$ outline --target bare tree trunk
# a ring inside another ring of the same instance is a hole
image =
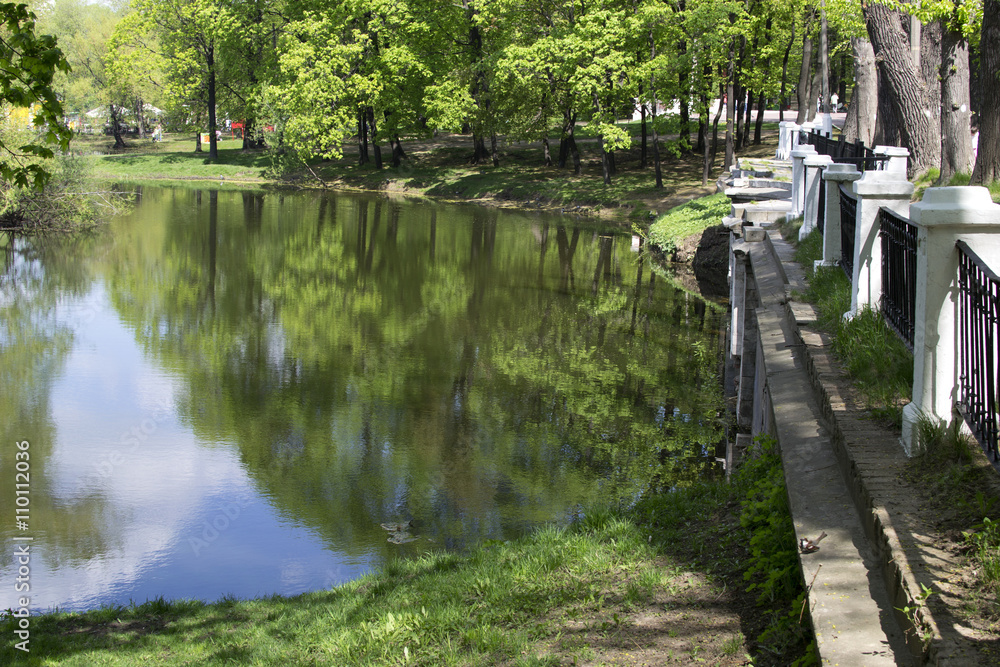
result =
[[[881,67],[876,66],[877,78],[877,114],[872,145],[900,146],[903,142],[900,127],[901,123],[898,118],[896,110],[891,101],[892,92],[887,82],[887,78]]]
[[[216,71],[214,57],[214,46],[208,46],[206,53],[206,64],[208,71],[208,111],[209,133],[210,142],[209,145],[209,160],[218,160],[218,143],[216,109]]]
[[[763,115],[765,104],[765,95],[763,91],[758,92],[757,110],[757,114],[755,122],[753,145],[759,145],[762,143],[762,135]]]
[[[786,88],[787,78],[788,61],[790,56],[790,52],[796,40],[794,19],[791,28],[791,36],[783,57],[782,66],[781,83],[779,97],[779,121],[784,121],[784,113],[787,100]]]
[[[359,154],[358,165],[364,165],[370,161],[368,149],[368,129],[364,110],[359,110],[358,119],[358,146]],[[247,145],[246,134],[248,129],[244,127],[244,149]]]
[[[800,125],[807,121],[807,115],[814,102],[810,98],[810,75],[813,47],[812,42],[807,30],[803,40],[802,57],[798,85],[796,90],[798,109],[796,123]]]
[[[971,172],[973,155],[971,141],[970,84],[969,56],[968,41],[958,32],[946,28],[942,37],[941,80],[941,148],[940,185],[946,185],[954,174]]]
[[[645,102],[640,103],[641,125],[641,136],[640,159],[640,168],[645,169],[648,163],[647,154],[647,107]]]
[[[984,0],[983,5],[984,12],[980,39],[982,83],[982,104],[979,119],[979,130],[978,153],[971,181],[977,184],[987,184],[1000,180],[1000,0]]]
[[[729,169],[733,164],[735,160],[734,128],[736,115],[735,84],[735,45],[732,40],[730,44],[728,68],[725,92],[726,102],[726,118],[727,122],[725,138],[725,146],[724,169]]]
[[[849,141],[860,139],[868,146],[874,146],[875,127],[878,108],[878,77],[876,69],[874,52],[871,43],[865,38],[851,38],[851,42],[856,82],[850,103],[844,129],[845,138]]]
[[[914,67],[906,33],[903,29],[901,13],[875,3],[864,3],[862,10],[868,32],[887,84],[891,91],[890,100],[900,122],[901,139],[910,152],[909,171],[910,176],[939,165],[941,144],[940,133],[940,124],[931,121],[935,107],[940,107],[940,96],[930,100],[926,84],[921,80],[919,71]]]
[[[377,137],[378,132],[375,120],[373,108],[369,106],[367,109],[368,124],[370,132],[371,139],[374,157],[375,167],[380,170],[383,168],[383,164],[381,150]]]
[[[710,151],[708,142],[706,142],[703,170],[703,185],[707,185],[707,180],[714,165],[717,153],[718,143],[718,126],[722,112],[723,105],[720,103],[713,120],[711,148]],[[706,106],[706,114],[707,112],[707,104]]]

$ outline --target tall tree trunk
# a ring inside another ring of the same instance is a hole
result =
[[[368,129],[364,109],[360,109],[358,115],[358,145],[359,157],[358,162],[359,166],[368,164],[370,160],[368,146]],[[246,138],[246,127],[243,134]],[[246,146],[246,140],[243,145]]]
[[[367,110],[368,125],[370,132],[371,140],[373,151],[375,165],[376,169],[381,170],[383,167],[382,155],[380,146],[378,142],[377,133],[377,127],[374,114],[374,109],[368,105]]]
[[[812,107],[814,100],[810,98],[811,79],[810,75],[813,50],[813,41],[806,30],[803,40],[802,56],[798,84],[796,91],[798,109],[795,123],[800,125],[804,123],[808,120],[807,115]]]
[[[787,102],[787,74],[790,52],[796,40],[795,29],[795,23],[793,19],[791,30],[791,35],[783,56],[779,98],[779,121],[784,121],[784,113]]]
[[[115,143],[113,148],[116,150],[124,148],[126,145],[122,136],[121,130],[120,113],[116,105],[111,104],[109,114],[111,128]],[[200,152],[200,132],[196,146],[195,152]]]
[[[582,175],[582,162],[578,147],[575,138],[575,114],[574,116],[574,121],[570,127],[569,134],[567,140],[567,145],[571,156],[573,160],[574,170],[575,175]]]
[[[144,100],[140,97],[135,98],[135,110],[137,122],[138,135],[139,139],[145,139],[146,137],[145,127]]]
[[[943,25],[940,20],[924,25],[910,17],[911,30],[917,24],[919,57],[914,63],[921,78],[927,87],[927,98],[930,102],[930,121],[938,130],[939,142],[942,119],[941,115],[942,85],[941,73],[943,46]],[[940,164],[940,144],[937,148],[938,161],[931,166],[937,168]]]
[[[755,124],[753,145],[761,145],[762,141],[762,127],[764,118],[765,96],[764,92],[760,91],[758,95],[757,108],[757,114]]]
[[[901,123],[891,100],[892,92],[887,81],[886,75],[881,67],[876,64],[877,80],[877,105],[878,109],[872,145],[899,146],[903,144],[901,129]]]
[[[256,130],[256,119],[252,116],[247,116],[243,122],[242,135],[242,146],[241,150],[248,151],[256,147],[256,142],[254,138],[254,134]]]
[[[862,38],[850,38],[854,64],[855,85],[852,95],[843,133],[848,142],[860,139],[869,147],[874,145],[876,119],[879,107],[878,98],[878,76],[875,63],[874,51],[870,42]]]
[[[820,0],[820,42],[819,46],[820,72],[820,94],[821,100],[819,112],[826,114],[830,112],[829,67],[828,31],[825,0]]]
[[[711,148],[710,152],[706,141],[705,157],[703,167],[703,185],[707,185],[707,180],[714,165],[716,159],[718,144],[718,127],[722,112],[723,105],[720,104],[713,120]]]
[[[644,101],[640,104],[641,126],[641,137],[640,160],[640,168],[644,169],[648,166],[647,147],[647,107]]]
[[[728,170],[732,166],[735,159],[734,128],[736,116],[735,83],[735,42],[731,39],[729,50],[728,67],[725,92],[726,102],[726,118],[727,122],[725,138],[725,145],[724,170]],[[713,154],[714,150],[715,136],[713,136]]]
[[[880,4],[866,3],[861,7],[871,42],[891,93],[891,103],[900,122],[901,138],[910,152],[909,175],[921,173],[932,167],[938,166],[940,161],[940,124],[930,121],[935,115],[935,107],[940,107],[940,97],[929,99],[927,88],[913,64],[900,13]]]
[[[979,134],[977,158],[972,177],[972,183],[985,185],[1000,180],[1000,0],[984,0],[983,5],[984,10],[980,42],[982,84],[981,89],[981,108],[979,118]]]
[[[749,139],[751,124],[751,118],[753,107],[753,92],[747,89],[745,112],[745,117],[743,125],[743,135],[740,142],[740,149],[745,148],[749,143]]]
[[[655,102],[653,108],[651,125],[652,131],[652,147],[654,168],[655,180],[655,186],[658,190],[663,188],[662,169],[659,135],[656,126],[656,119]]]
[[[209,151],[209,159],[214,161],[218,159],[218,146],[216,108],[216,71],[214,59],[214,45],[209,45],[206,50],[206,63],[208,71],[208,113],[210,146]]]
[[[969,51],[967,42],[960,32],[945,28],[942,37],[941,77],[941,160],[939,184],[946,185],[954,174],[970,172],[972,167],[971,123],[969,73]]]

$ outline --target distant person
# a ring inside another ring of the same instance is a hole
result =
[[[831,102],[832,111],[836,113],[839,109],[839,97],[837,93],[833,93],[830,98]]]

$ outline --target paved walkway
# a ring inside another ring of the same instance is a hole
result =
[[[961,623],[954,612],[964,603],[952,581],[962,555],[939,547],[935,512],[903,473],[907,463],[898,435],[868,418],[847,377],[830,354],[828,337],[815,328],[815,310],[792,296],[805,290],[804,273],[792,258],[793,249],[773,230],[758,230],[744,236],[760,241],[737,241],[735,246],[749,254],[758,289],[757,324],[774,417],[773,430],[778,434],[797,539],[827,533],[819,551],[800,555],[805,583],[810,587],[810,611],[823,665],[997,665],[997,636],[986,637]],[[987,493],[1000,499],[1000,479]],[[750,204],[743,224],[753,224],[754,212]],[[926,602],[921,600],[925,588],[935,592]]]

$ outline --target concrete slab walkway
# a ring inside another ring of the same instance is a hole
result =
[[[809,587],[809,609],[823,665],[989,665],[984,649],[996,642],[957,621],[961,598],[949,582],[958,566],[959,555],[940,548],[934,541],[934,514],[905,479],[906,457],[896,433],[867,418],[866,410],[855,402],[849,380],[832,357],[827,337],[812,326],[817,316],[811,305],[795,299],[806,287],[803,271],[793,260],[794,249],[771,228],[771,211],[765,206],[758,219],[754,204],[742,205],[739,218],[730,218],[735,235],[732,249],[748,256],[756,292],[757,370],[742,382],[755,382],[754,394],[763,393],[771,416],[754,426],[775,432],[781,449],[796,538],[814,539],[823,532],[828,533],[817,552],[799,555],[805,584]],[[986,492],[1000,499],[1000,481]],[[935,593],[928,601],[924,592],[928,589]]]

